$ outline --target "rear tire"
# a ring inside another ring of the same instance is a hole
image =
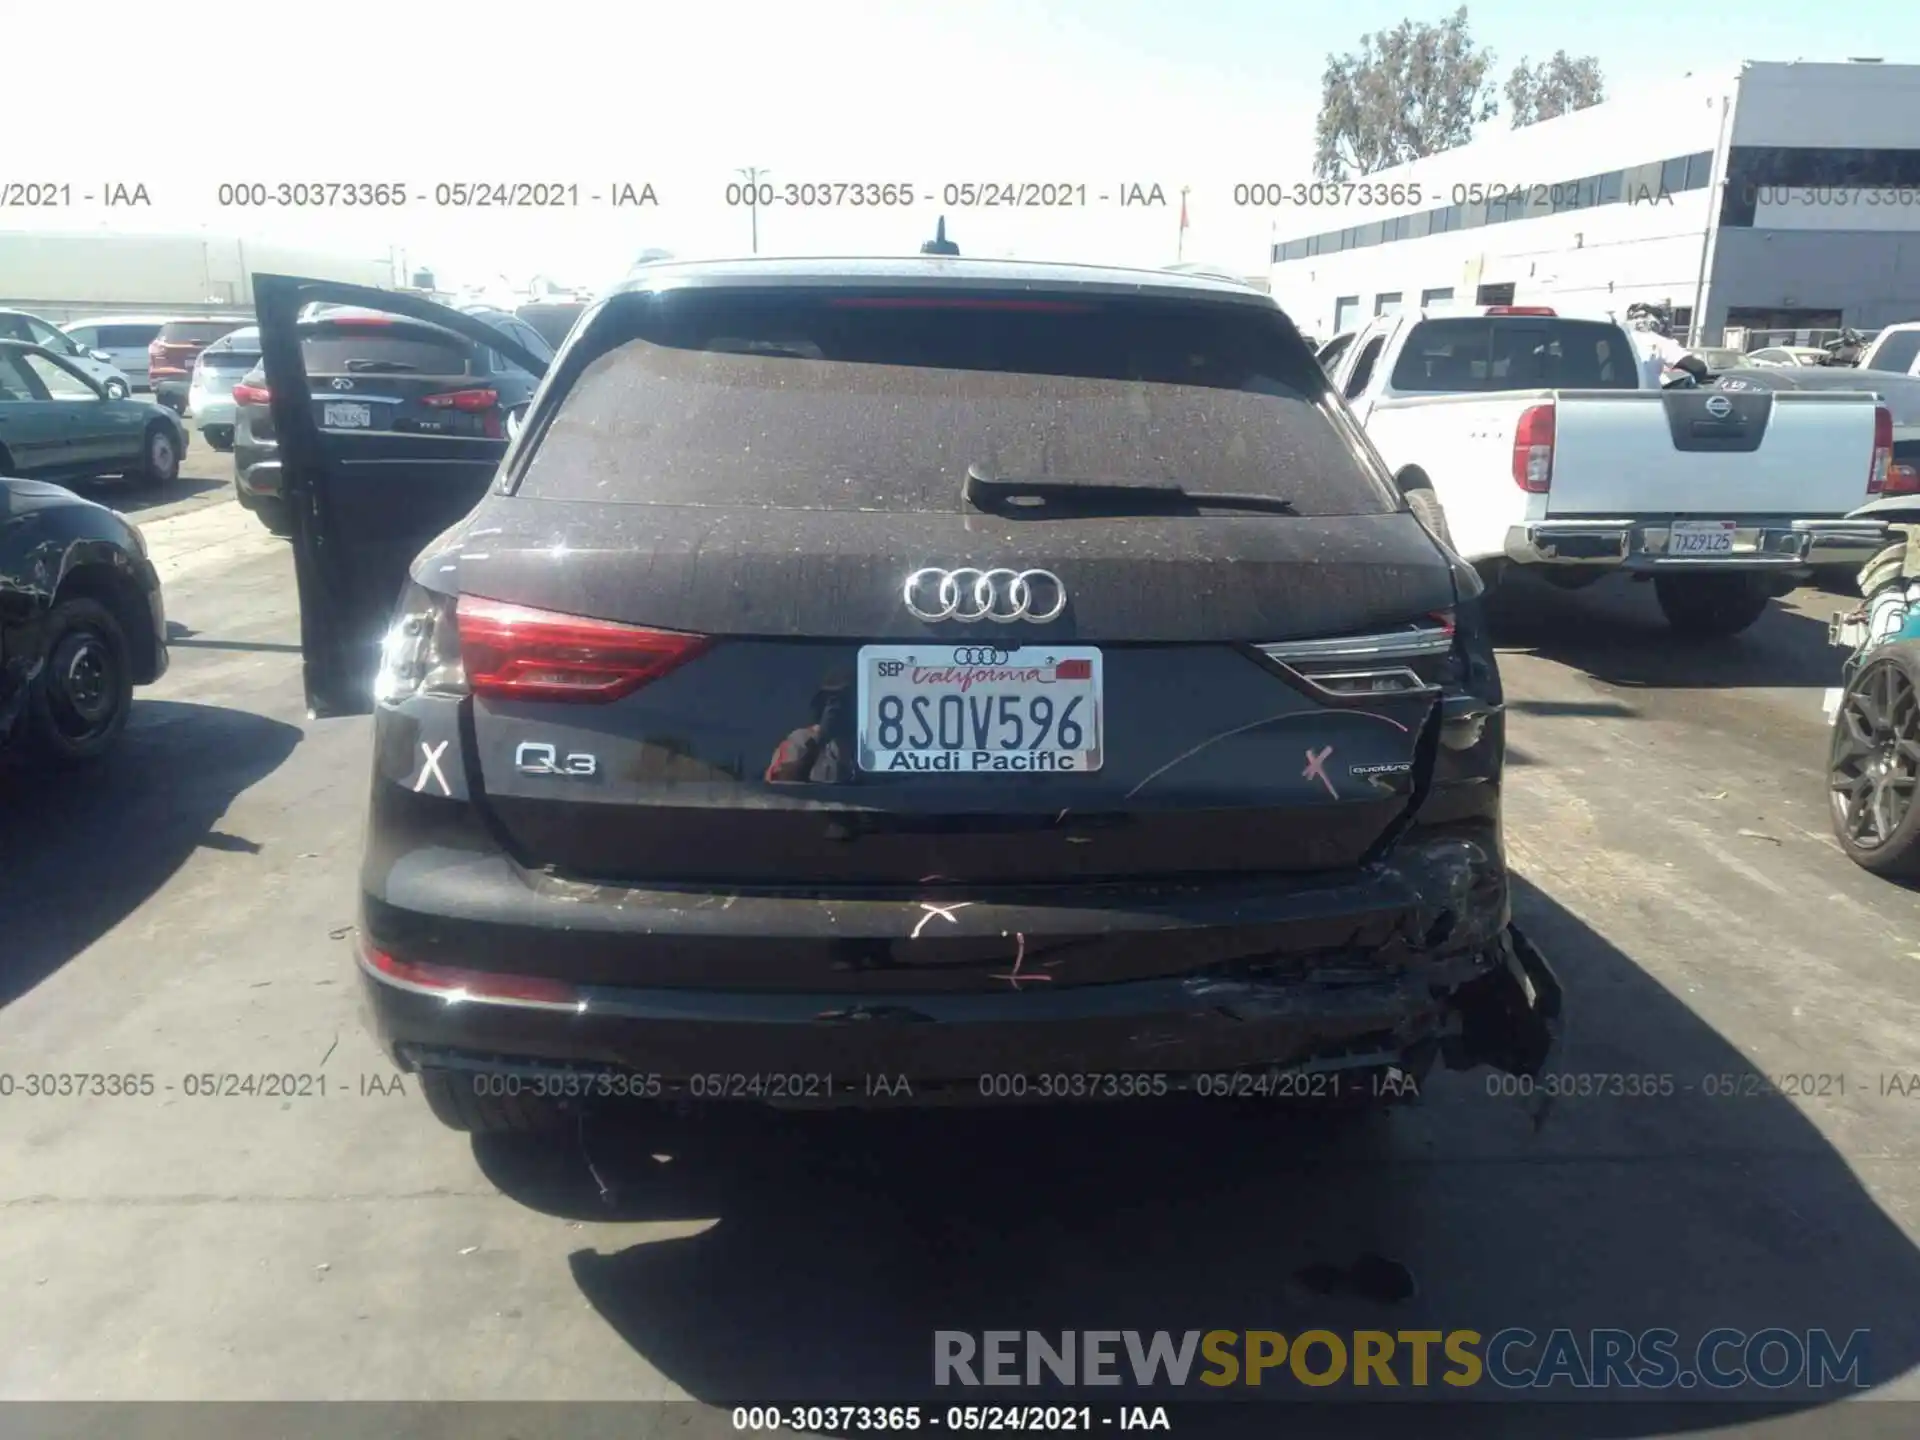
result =
[[[433,1115],[446,1127],[469,1134],[539,1136],[559,1132],[566,1119],[563,1110],[545,1099],[524,1094],[500,1095],[482,1092],[475,1081],[491,1078],[475,1072],[427,1069],[418,1072],[421,1090]]]
[[[1872,650],[1846,687],[1831,733],[1828,780],[1833,830],[1842,849],[1857,865],[1880,876],[1909,879],[1920,876],[1920,761],[1920,642],[1898,641]]]
[[[1747,630],[1765,611],[1772,594],[1762,575],[1742,572],[1727,574],[1656,574],[1654,581],[1657,602],[1672,628],[1683,635],[1704,638],[1727,637]]]
[[[111,750],[124,730],[130,713],[133,691],[130,649],[121,625],[108,608],[92,598],[78,597],[56,603],[46,618],[46,662],[29,701],[27,739],[30,749],[49,765],[65,768],[93,763]]]
[[[1454,547],[1452,539],[1443,508],[1431,488],[1425,485],[1409,485],[1403,492],[1410,508],[1423,526],[1437,541],[1451,551]]]
[[[163,422],[150,425],[143,437],[141,466],[136,476],[141,484],[156,488],[173,482],[178,478],[181,461],[180,447],[177,435]]]

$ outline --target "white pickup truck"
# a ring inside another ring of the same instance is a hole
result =
[[[1713,387],[1646,389],[1633,339],[1613,321],[1569,318],[1539,307],[1494,307],[1383,316],[1357,333],[1332,363],[1331,376],[1418,513],[1493,583],[1508,564],[1524,566],[1569,589],[1621,572],[1654,583],[1662,610],[1675,630],[1702,635],[1733,635],[1758,620],[1769,599],[1807,580],[1816,567],[1865,564],[1882,542],[1882,527],[1844,518],[1884,487],[1892,459],[1892,417],[1869,391],[1728,390]]]

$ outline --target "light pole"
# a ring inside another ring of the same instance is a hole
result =
[[[752,229],[752,253],[758,254],[758,231],[757,226],[758,188],[760,181],[768,177],[771,173],[758,167],[742,167],[735,172],[744,177],[748,183],[750,212]]]

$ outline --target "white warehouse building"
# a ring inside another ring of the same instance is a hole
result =
[[[1666,302],[1694,344],[1719,343],[1727,330],[1797,334],[1920,319],[1920,64],[1751,62],[1731,75],[1700,76],[1524,128],[1489,134],[1471,144],[1366,177],[1360,197],[1381,203],[1302,208],[1291,185],[1257,197],[1281,209],[1271,256],[1272,293],[1303,331],[1324,339],[1405,305],[1478,304],[1548,305],[1570,313],[1622,315],[1632,301]]]

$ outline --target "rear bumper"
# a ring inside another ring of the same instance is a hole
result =
[[[1509,528],[1504,549],[1508,559],[1522,565],[1616,568],[1634,572],[1762,570],[1791,572],[1832,565],[1864,565],[1886,542],[1886,526],[1883,522],[1839,519],[1794,519],[1782,517],[1736,517],[1732,551],[1720,554],[1678,556],[1667,554],[1671,517],[1559,519],[1526,522]]]
[[[260,453],[243,447],[236,438],[235,451],[237,484],[240,490],[251,498],[277,498],[281,492],[281,467],[277,459],[256,459],[251,457]]]
[[[223,427],[230,432],[235,424],[237,407],[230,397],[191,391],[188,398],[188,414],[203,430],[211,428],[216,429]]]
[[[1536,1070],[1550,1050],[1560,1010],[1559,985],[1545,961],[1507,925],[1505,878],[1497,855],[1451,838],[1334,882],[1251,899],[1246,886],[1076,903],[1071,895],[980,896],[955,920],[930,916],[931,902],[587,891],[585,887],[500,889],[504,862],[482,892],[444,853],[413,868],[414,905],[435,889],[449,902],[436,914],[367,896],[360,970],[379,1038],[401,1066],[541,1075],[558,1070],[643,1080],[650,1095],[806,1104],[902,1103],[901,1078],[915,1101],[1042,1098],[1059,1076],[1131,1076],[1133,1081],[1076,1081],[1088,1099],[1194,1090],[1194,1079],[1267,1068],[1302,1073],[1371,1070],[1438,1054],[1451,1065]],[[766,964],[783,954],[816,988],[768,983]],[[900,912],[891,940],[852,934],[823,942],[821,929],[881,930],[888,906]],[[705,983],[688,983],[687,954],[710,956]],[[1112,983],[1084,983],[1092,965],[1111,966]],[[750,970],[756,980],[722,988],[716,978]],[[836,947],[830,967],[817,965],[822,943]]]

